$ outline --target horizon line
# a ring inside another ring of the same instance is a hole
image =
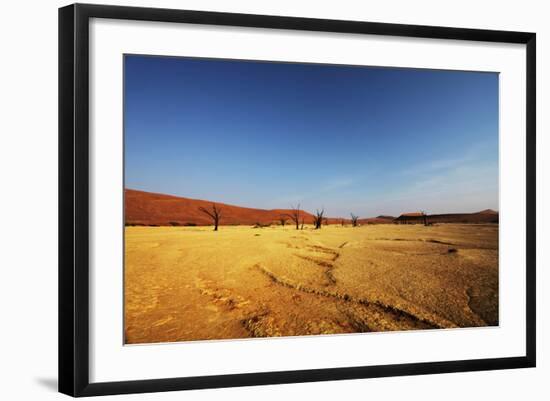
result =
[[[141,192],[149,194],[165,196],[176,198],[182,198],[196,201],[209,202],[209,203],[245,209],[268,211],[283,210],[292,210],[293,206],[291,204],[289,208],[277,208],[269,209],[254,207],[244,206],[222,202],[204,199],[194,198],[178,195],[156,192],[148,191],[140,189],[135,189],[124,187],[124,191],[128,191]],[[499,210],[496,210],[491,208],[487,208],[474,212],[452,212],[431,214],[427,214],[427,216],[434,216],[452,214],[478,214],[485,211],[491,211],[500,214]],[[398,217],[405,214],[412,213],[423,212],[420,210],[415,211],[410,211],[402,212],[397,216],[392,215],[394,214],[380,213],[376,215],[378,216],[360,217],[360,220],[363,219],[377,218],[381,216]],[[340,219],[347,219],[340,216],[334,217],[328,216],[325,218]],[[314,214],[304,209],[299,210],[312,214]]]

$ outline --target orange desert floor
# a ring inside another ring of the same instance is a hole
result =
[[[258,337],[351,333],[377,331],[489,326],[498,325],[498,225],[474,225],[444,224],[432,226],[387,224],[357,227],[330,225],[314,231],[311,226],[299,231],[289,225],[258,228],[247,226],[221,226],[216,233],[209,227],[125,227],[125,340],[127,344]]]

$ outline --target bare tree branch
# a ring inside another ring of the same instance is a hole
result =
[[[425,226],[426,226],[430,225],[428,223],[428,216],[425,211],[421,211],[422,216],[423,218],[423,222]]]
[[[203,207],[199,207],[198,209],[203,212],[207,214],[209,216],[214,219],[215,217],[215,215]]]
[[[352,222],[352,226],[355,227],[357,227],[358,220],[359,216],[357,216],[352,213],[350,213]]]
[[[203,207],[199,207],[198,210],[206,214],[211,218],[213,219],[214,227],[214,231],[217,231],[218,229],[219,222],[222,216],[221,211],[223,210],[219,207],[215,205],[217,204],[213,203],[212,205],[212,209],[211,211]]]
[[[316,209],[316,214],[314,217],[314,225],[315,229],[320,229],[322,225],[323,220],[324,208],[321,211],[317,210]]]
[[[291,212],[283,215],[288,217],[295,223],[296,229],[297,231],[299,228],[300,218],[301,212],[300,208],[300,204],[299,203],[296,207],[291,205]]]

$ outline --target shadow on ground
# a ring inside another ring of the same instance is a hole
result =
[[[51,391],[57,392],[58,390],[58,382],[57,378],[35,378],[35,380],[38,384]]]

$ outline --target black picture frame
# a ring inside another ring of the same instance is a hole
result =
[[[72,396],[87,396],[196,389],[366,378],[535,367],[536,361],[536,329],[535,298],[536,262],[535,258],[536,230],[535,170],[536,120],[536,34],[532,33],[379,23],[196,11],[79,4],[59,8],[59,343],[59,391]],[[91,18],[150,21],[329,32],[526,44],[526,138],[527,166],[526,271],[526,355],[517,357],[387,365],[222,375],[113,382],[90,383],[89,378],[89,184],[89,170],[89,100],[89,22]]]

